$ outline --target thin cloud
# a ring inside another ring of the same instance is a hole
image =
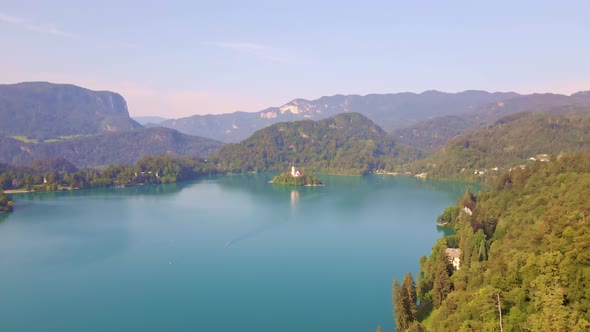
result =
[[[261,44],[245,42],[211,42],[205,44],[213,45],[222,48],[242,53],[247,54],[253,55],[257,57],[275,62],[282,63],[287,63],[291,60],[279,49],[269,46]]]
[[[37,32],[60,36],[71,37],[75,36],[73,34],[66,32],[50,24],[48,25],[43,25],[30,22],[25,19],[19,17],[13,16],[0,12],[0,22],[16,25],[27,30]]]

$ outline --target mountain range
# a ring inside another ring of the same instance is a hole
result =
[[[323,119],[341,113],[353,112],[362,114],[373,121],[387,132],[394,132],[397,140],[402,143],[428,151],[441,147],[449,138],[489,124],[506,115],[524,111],[561,112],[581,107],[590,106],[590,94],[586,92],[579,92],[570,96],[555,94],[539,94],[521,95],[513,92],[501,93],[491,93],[483,91],[471,90],[457,93],[448,93],[436,91],[428,91],[420,93],[371,94],[366,96],[354,95],[339,95],[324,97],[314,100],[296,99],[280,107],[273,107],[253,113],[239,112],[216,115],[195,115],[184,118],[167,120],[157,124],[150,123],[146,126],[162,126],[178,130],[186,134],[203,136],[225,142],[238,142],[248,137],[256,131],[275,123],[290,121]]]
[[[372,94],[364,96],[356,95],[339,95],[323,97],[315,100],[296,99],[280,107],[272,107],[256,112],[239,112],[217,115],[194,115],[189,117],[164,121],[156,125],[175,129],[187,134],[202,136],[226,142],[238,142],[248,137],[257,130],[261,129],[274,123],[309,119],[314,120],[323,119],[341,113],[356,112],[366,116],[388,132],[396,129],[403,128],[436,116],[466,112],[475,110],[485,105],[520,96],[515,93],[492,93],[474,90],[457,93],[448,93],[436,91],[428,91],[421,93]]]
[[[544,127],[540,121],[556,116],[563,126],[554,142],[566,140],[565,147],[571,148],[570,130],[583,130],[575,125],[585,125],[584,119],[574,117],[590,113],[590,92],[579,92],[569,96],[554,94],[520,95],[512,92],[498,93],[471,90],[458,93],[437,92],[355,95],[337,95],[314,100],[296,99],[280,107],[273,107],[254,113],[238,112],[219,115],[200,115],[161,122],[162,127],[147,124],[147,129],[130,117],[124,98],[114,92],[94,91],[71,85],[40,82],[0,85],[0,162],[23,165],[40,158],[59,157],[68,159],[78,167],[93,167],[114,164],[131,164],[144,155],[166,154],[172,156],[207,156],[227,142],[242,140],[241,144],[230,144],[211,156],[225,171],[250,171],[281,170],[290,163],[305,163],[315,171],[360,174],[376,170],[397,171],[427,155],[436,155],[440,161],[440,150],[449,158],[469,159],[451,147],[461,146],[460,139],[494,129],[496,134],[469,139],[482,148],[503,141],[493,135],[503,135],[516,141],[549,135],[555,132],[536,130]],[[550,153],[554,151],[535,144],[525,152]],[[143,122],[158,121],[157,117],[137,118]],[[523,128],[525,134],[521,137],[514,134],[517,128]],[[521,112],[550,114],[536,117]],[[473,167],[490,167],[476,162]],[[510,128],[510,132],[502,132],[498,128]],[[514,154],[511,162],[523,156]]]

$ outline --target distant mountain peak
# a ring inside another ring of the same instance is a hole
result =
[[[418,94],[421,95],[427,95],[431,94],[429,95],[439,94],[443,94],[445,93],[437,90],[427,90],[420,93]]]
[[[580,91],[573,94],[570,96],[590,96],[590,90],[585,90],[587,91]]]
[[[280,107],[279,110],[281,114],[289,113],[295,115],[303,115],[303,117],[310,117],[309,114],[313,112],[317,113],[321,113],[321,106],[304,99],[296,99]]]

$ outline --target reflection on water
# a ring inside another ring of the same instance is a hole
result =
[[[290,195],[290,199],[291,205],[292,210],[295,210],[295,208],[297,205],[299,198],[299,192],[296,190],[292,190]]]
[[[289,222],[293,222],[297,220],[297,216],[296,214],[298,206],[300,203],[300,192],[292,187],[288,186],[271,186],[275,189],[278,189],[281,194],[281,200],[286,200],[288,196],[291,208],[291,217],[282,217],[278,216],[275,218],[270,218],[270,220],[265,223],[245,232],[245,233],[232,239],[225,244],[226,247],[235,245],[236,243],[255,238],[255,237],[280,225]],[[290,187],[291,188],[289,196],[284,195]]]

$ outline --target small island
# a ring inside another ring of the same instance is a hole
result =
[[[286,185],[301,186],[323,186],[323,183],[319,179],[312,175],[305,175],[299,170],[298,170],[293,166],[290,172],[284,172],[274,177],[269,183],[276,184]]]

